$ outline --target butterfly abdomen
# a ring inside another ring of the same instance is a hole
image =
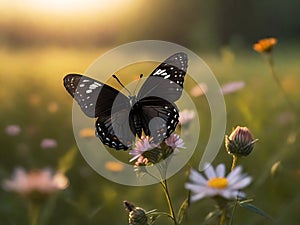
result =
[[[139,138],[141,138],[143,129],[142,122],[141,113],[140,115],[141,110],[141,106],[139,102],[134,102],[134,104],[132,106],[129,116],[129,122],[130,128],[134,135],[138,135]]]

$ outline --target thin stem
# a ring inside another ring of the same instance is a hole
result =
[[[232,225],[233,224],[233,220],[234,216],[238,201],[238,198],[235,202],[234,206],[233,207],[230,220],[229,225]]]
[[[233,171],[237,164],[238,156],[234,155],[233,154],[233,159],[231,169],[231,171]]]
[[[164,179],[160,182],[163,188],[165,194],[169,209],[171,218],[173,219],[174,223],[174,225],[178,225],[176,217],[172,203],[170,195],[168,190],[167,181],[168,180]]]
[[[225,206],[222,210],[222,213],[220,217],[219,225],[224,225],[226,220],[226,215],[227,211]]]
[[[164,178],[163,174],[162,167],[161,169],[158,165],[157,168],[159,171],[162,177],[161,177],[161,179],[158,178],[147,171],[147,174],[154,178],[155,179],[157,179],[160,183],[164,191],[164,193],[166,197],[170,213],[169,214],[165,213],[162,214],[169,216],[167,217],[169,217],[174,221],[174,225],[178,225],[175,215],[175,214],[171,200],[170,194],[169,193],[166,179],[162,178],[163,176]]]
[[[294,112],[298,112],[297,111],[294,105],[290,100],[288,96],[285,91],[283,86],[275,72],[273,60],[271,56],[271,54],[267,54],[269,55],[266,55],[268,64],[270,68],[271,74],[278,86],[284,97],[286,101],[290,107]]]
[[[37,225],[38,217],[39,217],[40,207],[39,205],[33,202],[29,202],[28,210],[30,222],[30,225]]]

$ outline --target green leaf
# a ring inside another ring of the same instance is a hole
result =
[[[73,165],[74,161],[78,151],[76,147],[75,146],[71,148],[59,159],[58,166],[57,170],[62,173],[66,173]]]
[[[217,209],[213,211],[208,213],[205,218],[203,222],[204,223],[200,223],[203,224],[201,225],[208,224],[212,223],[212,221],[219,217],[222,213],[221,210]]]
[[[266,218],[267,219],[273,220],[273,218],[264,211],[261,209],[250,203],[248,202],[250,201],[246,200],[244,201],[240,201],[238,202],[240,206],[249,210],[252,212],[253,212],[261,216]]]
[[[189,202],[190,196],[190,192],[188,192],[188,196],[187,197],[183,202],[178,212],[177,216],[177,220],[180,225],[183,219],[186,214],[186,212],[190,204],[190,200]]]

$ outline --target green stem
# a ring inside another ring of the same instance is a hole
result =
[[[219,225],[224,225],[226,220],[226,215],[227,211],[225,206],[222,210],[222,213],[220,217]]]
[[[174,225],[178,225],[175,214],[171,200],[171,198],[168,190],[167,181],[165,178],[165,172],[163,175],[163,169],[158,166],[157,167],[157,168],[160,173],[161,177],[160,179],[153,175],[147,171],[147,174],[154,178],[155,179],[157,179],[160,183],[164,191],[165,197],[166,195],[167,202],[169,209],[170,213],[168,214],[163,214],[166,215],[171,218],[174,222]]]
[[[160,182],[163,188],[167,201],[170,213],[170,215],[173,221],[174,221],[174,225],[178,225],[176,217],[172,203],[171,198],[169,193],[166,179],[164,179]]]
[[[31,202],[29,202],[28,211],[29,211],[29,215],[30,225],[37,225],[37,223],[40,211],[40,206],[38,204]]]
[[[290,100],[288,96],[285,91],[283,86],[275,72],[274,65],[271,55],[272,54],[268,54],[266,55],[267,57],[267,61],[270,68],[271,74],[273,78],[277,84],[285,99],[290,108],[295,112],[297,112],[297,111],[294,105]]]
[[[229,225],[232,225],[233,224],[233,220],[236,208],[238,203],[238,198],[235,202],[234,207],[233,207],[230,220]]]
[[[231,169],[231,171],[233,171],[237,164],[238,156],[234,155],[233,154],[233,159]]]

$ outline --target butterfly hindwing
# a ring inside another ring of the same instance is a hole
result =
[[[114,113],[110,116],[104,117],[101,116],[97,119],[96,124],[96,135],[102,142],[102,143],[118,150],[122,149],[126,150],[131,147],[134,140],[135,140],[135,136],[131,131],[128,124],[128,120],[129,112],[127,109],[124,109],[117,112],[118,113]]]
[[[152,97],[146,97],[139,101],[141,111],[141,115],[140,113],[142,127],[145,135],[149,136],[153,138],[153,142],[158,143],[162,142],[165,138],[169,137],[176,127],[178,123],[179,113],[177,107],[173,104],[166,100],[159,97],[155,97],[151,96]]]

